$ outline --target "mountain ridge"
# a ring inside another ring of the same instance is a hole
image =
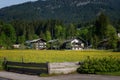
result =
[[[65,22],[82,22],[87,21],[94,20],[99,13],[100,11],[104,11],[105,13],[106,14],[113,20],[119,19],[120,12],[119,3],[120,5],[120,0],[88,0],[40,0],[33,2],[29,2],[13,6],[0,9],[0,19],[7,21],[16,20],[40,20],[53,19],[57,19],[61,20]]]

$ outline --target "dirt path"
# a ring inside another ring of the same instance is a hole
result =
[[[0,77],[2,77],[15,80],[120,80],[120,76],[111,76],[97,75],[91,75],[77,74],[63,75],[57,76],[47,77],[43,77],[28,75],[20,74],[8,72],[0,72]],[[6,80],[4,79],[0,79],[1,80]]]

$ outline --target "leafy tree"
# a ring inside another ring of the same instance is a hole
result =
[[[60,39],[64,37],[64,32],[65,34],[64,29],[61,25],[56,25],[55,28],[55,38],[58,39],[56,38]]]
[[[47,41],[53,39],[51,37],[51,33],[48,31],[46,31],[46,35],[45,33],[46,39]]]
[[[108,40],[109,38],[108,43],[108,48],[112,48],[113,49],[117,47],[117,43],[118,39],[117,35],[116,30],[112,25],[108,25],[108,27],[106,28],[108,28],[106,32],[107,34]]]
[[[94,43],[93,41],[94,45],[92,46],[96,47],[100,44],[102,43],[98,43],[105,40],[106,39],[108,41],[107,46],[106,48],[110,49],[111,48],[116,48],[117,41],[117,37],[116,34],[117,36],[115,28],[111,25],[108,18],[102,13],[101,13],[96,21],[95,25],[93,29],[94,29],[93,32],[93,37]]]
[[[42,31],[39,36],[41,38],[45,39],[46,37],[44,33]]]
[[[1,45],[7,48],[10,48],[12,44],[14,44],[16,41],[16,35],[14,27],[11,25],[6,23],[2,23],[2,25],[0,22],[0,31],[1,29],[0,34],[0,45]]]
[[[19,36],[18,39],[18,43],[23,44],[25,43],[25,36],[23,35],[21,36]]]
[[[96,33],[97,37],[98,35],[101,40],[106,38],[106,34],[107,35],[106,33],[108,24],[109,26],[109,21],[107,17],[107,16],[102,13],[98,16],[98,18],[95,23],[95,35]]]
[[[66,34],[67,38],[71,38],[76,36],[76,30],[77,32],[76,26],[75,26],[72,24],[70,24],[66,29]]]
[[[0,35],[0,45],[5,46],[7,45],[6,42],[7,41],[6,36],[3,31]]]

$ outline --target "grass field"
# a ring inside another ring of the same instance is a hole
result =
[[[46,50],[0,50],[0,70],[2,70],[2,62],[4,57],[8,59],[7,60],[13,61],[17,61],[21,62],[23,57],[24,62],[38,62],[36,63],[45,62],[71,62],[82,61],[86,59],[87,59],[88,56],[90,56],[90,58],[98,58],[109,57],[113,57],[119,59],[120,59],[120,52],[104,51],[94,50],[78,51],[56,51],[52,50],[54,51]],[[112,75],[118,75],[119,77],[120,73],[120,72],[115,72],[111,73],[111,72],[109,73],[97,73],[99,74],[103,74],[107,75],[105,74]]]
[[[112,57],[119,58],[120,60],[120,54],[119,52],[103,51],[96,50],[82,51],[56,51],[42,50],[44,51],[40,50],[0,50],[0,60],[2,60],[4,56],[5,58],[6,56],[7,60],[16,61],[22,61],[22,57],[25,63],[26,62],[69,62],[82,61],[88,57],[89,56],[92,58],[100,58],[112,56]]]

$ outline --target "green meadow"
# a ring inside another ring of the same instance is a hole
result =
[[[120,60],[120,53],[118,52],[105,51],[103,50],[104,51],[96,50],[91,50],[77,51],[65,50],[61,51],[49,50],[0,50],[0,60],[3,60],[4,57],[8,59],[6,60],[15,61],[22,61],[22,58],[24,62],[39,62],[37,63],[42,62],[72,62],[81,61],[85,60],[89,55],[92,58],[99,58],[108,57],[112,57],[119,58]]]

